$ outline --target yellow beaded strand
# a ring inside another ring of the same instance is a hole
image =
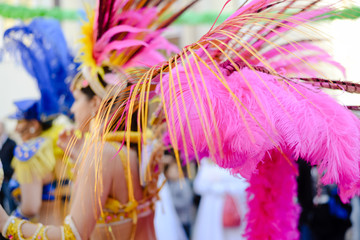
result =
[[[70,225],[65,223],[63,227],[64,235],[65,240],[76,240],[76,238],[70,226]]]

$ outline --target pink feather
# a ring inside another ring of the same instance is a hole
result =
[[[165,60],[165,59],[164,55],[159,52],[159,50],[166,50],[166,54],[169,55],[173,53],[178,51],[178,48],[167,40],[161,36],[159,36],[150,41],[149,47],[143,48],[139,54],[124,65],[124,68],[139,66],[149,67],[153,66],[154,63],[159,63]]]
[[[268,60],[272,64],[270,64],[273,68],[284,67],[288,65],[294,65],[299,66],[299,64],[304,65],[310,63],[310,58],[314,62],[325,62],[329,63],[333,65],[342,72],[345,77],[345,68],[340,64],[334,61],[333,60],[331,55],[325,50],[309,42],[297,42],[290,44],[282,45],[281,47],[275,48],[262,54],[263,57]],[[281,64],[281,60],[278,60],[278,62],[272,61],[277,59],[284,59],[288,62]],[[260,63],[254,63],[256,65]],[[292,72],[287,72],[288,74]]]
[[[106,45],[109,44],[111,38],[115,36],[117,34],[126,32],[127,33],[134,33],[147,32],[151,31],[149,29],[145,29],[134,27],[127,25],[119,25],[121,26],[114,27],[109,30],[105,33],[103,35],[95,44],[94,47],[96,51],[99,51],[99,49],[103,49],[106,48]]]
[[[248,196],[248,206],[249,210],[246,217],[247,225],[245,236],[247,240],[257,240],[261,239],[278,240],[292,240],[299,239],[299,235],[297,228],[300,208],[295,202],[297,192],[296,173],[293,168],[280,152],[274,150],[267,154],[263,162],[259,164],[257,173],[252,175],[250,179],[250,184],[247,190]],[[291,164],[295,165],[294,160]]]
[[[92,41],[94,45],[92,49],[92,56],[99,67],[104,61],[108,61],[111,56],[118,56],[122,54],[127,58],[121,63],[125,66],[118,66],[123,68],[130,67],[142,67],[155,65],[164,60],[159,50],[164,50],[167,52],[174,52],[174,46],[162,37],[161,34],[165,29],[163,24],[173,22],[177,17],[183,13],[183,8],[172,14],[168,14],[164,9],[168,9],[175,2],[162,2],[155,0],[150,0],[145,2],[141,1],[117,0],[105,1],[107,0],[97,0],[97,5],[95,11]],[[194,3],[190,3],[184,6],[190,6]]]
[[[100,63],[105,60],[108,56],[108,53],[113,50],[120,50],[126,48],[135,46],[139,46],[141,45],[146,47],[149,45],[143,41],[139,40],[123,40],[121,41],[114,41],[110,43],[107,45],[106,46],[101,53],[94,52],[94,56],[97,56],[97,60],[99,64]]]
[[[263,160],[268,151],[278,148],[282,148],[295,158],[301,157],[313,164],[318,164],[320,170],[324,175],[322,179],[324,184],[336,183],[342,188],[340,194],[345,201],[352,196],[344,194],[352,189],[357,188],[356,184],[360,178],[359,164],[360,152],[360,122],[351,112],[338,104],[331,98],[310,85],[291,82],[287,83],[277,80],[274,76],[258,72],[245,68],[226,77],[227,84],[252,115],[247,112],[244,107],[237,108],[233,98],[219,81],[204,65],[200,63],[205,85],[201,81],[201,77],[196,66],[192,62],[195,78],[189,80],[193,89],[197,83],[199,91],[193,99],[184,69],[179,70],[182,92],[179,87],[175,69],[173,70],[174,84],[171,88],[168,77],[164,77],[162,82],[164,93],[164,106],[168,112],[169,118],[168,125],[170,134],[175,131],[175,138],[171,139],[169,134],[168,141],[179,148],[182,152],[187,151],[191,157],[196,156],[191,141],[182,142],[181,125],[183,125],[185,139],[190,139],[190,132],[194,138],[195,146],[200,156],[212,156],[220,167],[236,169],[234,171],[249,179],[254,172],[259,162]],[[208,138],[212,140],[214,148],[210,148],[206,142],[204,132],[211,133]],[[195,104],[203,103],[204,111],[197,112]],[[209,106],[206,96],[205,86],[208,92],[212,107]],[[205,132],[202,127],[207,119],[209,123]],[[186,125],[186,114],[190,120],[190,127]],[[182,104],[181,91],[184,96],[185,106]],[[217,140],[216,128],[218,129],[220,141]],[[211,121],[211,111],[216,121]],[[179,112],[176,107],[176,100],[179,106]],[[161,87],[156,90],[161,93]],[[254,90],[253,94],[249,86]]]

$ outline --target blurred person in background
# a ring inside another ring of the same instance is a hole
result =
[[[0,157],[4,172],[4,179],[1,190],[0,195],[0,200],[2,205],[5,209],[7,213],[11,213],[16,207],[16,205],[10,193],[9,184],[9,182],[13,174],[13,169],[11,166],[11,162],[13,158],[14,152],[16,145],[15,141],[12,140],[8,135],[5,128],[5,124],[2,122],[0,122]]]
[[[21,142],[15,149],[12,164],[14,171],[14,175],[9,184],[13,195],[17,200],[19,205],[12,214],[19,218],[36,222],[39,221],[50,224],[58,224],[62,223],[64,216],[62,199],[55,199],[55,190],[60,188],[64,184],[57,182],[63,174],[68,181],[70,174],[66,169],[67,161],[63,161],[63,152],[56,144],[60,132],[64,126],[54,123],[60,114],[68,115],[73,99],[67,82],[76,73],[76,66],[73,62],[73,57],[70,53],[59,23],[55,20],[35,18],[30,23],[12,27],[4,32],[4,49],[19,62],[34,79],[40,92],[40,98],[19,100],[14,103],[18,111],[9,118],[17,120],[15,131],[20,135]]]
[[[191,235],[191,233],[194,213],[193,202],[194,195],[190,180],[188,176],[181,177],[180,171],[187,173],[183,169],[179,169],[175,158],[174,152],[171,150],[166,152],[164,156],[166,165],[165,164],[164,171],[172,198],[172,201],[175,207],[178,216],[184,230],[188,239]]]
[[[298,183],[298,201],[301,208],[301,212],[299,221],[300,239],[303,240],[320,240],[324,239],[331,240],[344,240],[346,232],[351,226],[350,215],[352,211],[352,206],[348,203],[342,203],[338,194],[338,187],[335,185],[322,185],[319,181],[319,174],[316,166],[312,166],[300,158],[298,161],[299,171],[299,175],[297,179]]]
[[[198,173],[194,181],[194,188],[195,192],[202,196],[197,213],[192,239],[197,240],[203,239],[222,240],[246,239],[243,236],[246,225],[245,217],[247,212],[246,191],[248,184],[245,179],[232,176],[228,171],[220,168],[208,158],[203,158],[201,162]]]

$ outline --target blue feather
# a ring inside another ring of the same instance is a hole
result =
[[[5,31],[4,36],[4,48],[19,61],[20,61],[26,70],[36,81],[42,97],[38,100],[37,107],[37,119],[43,121],[49,120],[61,113],[70,116],[70,108],[73,102],[73,97],[70,90],[70,83],[76,73],[78,66],[74,62],[74,58],[69,50],[59,22],[52,19],[35,18],[30,24],[26,25],[16,26]]]

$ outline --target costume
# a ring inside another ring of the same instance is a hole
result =
[[[85,23],[82,28],[83,37],[80,41],[83,43],[79,58],[82,64],[82,72],[73,82],[73,89],[79,89],[89,86],[97,96],[106,99],[111,96],[115,96],[132,84],[134,80],[129,78],[132,73],[141,74],[144,68],[158,63],[166,59],[160,52],[164,50],[168,55],[179,50],[164,38],[161,34],[175,19],[196,2],[196,0],[171,14],[169,12],[175,1],[122,1],[98,1],[95,12],[88,14],[89,22]],[[159,158],[154,159],[152,152],[159,147],[158,143],[150,141],[138,144],[141,139],[137,129],[133,129],[128,140],[124,132],[117,132],[124,125],[120,122],[113,126],[111,131],[103,135],[92,134],[94,139],[110,143],[119,151],[121,161],[126,174],[126,179],[129,192],[129,201],[126,205],[120,204],[117,200],[109,198],[99,219],[96,227],[113,227],[129,221],[133,223],[133,235],[135,230],[138,219],[153,214],[160,189],[158,185],[158,165]],[[129,159],[120,151],[124,144],[137,144],[143,150],[143,155],[139,155],[140,168],[139,172],[143,189],[143,197],[142,201],[136,201],[132,187],[130,164]],[[177,217],[168,209],[157,217],[164,220],[157,219],[158,223],[163,225],[155,225],[156,235],[168,239],[167,230],[179,228],[173,225],[179,223],[174,220],[166,221],[164,219]],[[114,84],[121,87],[113,89]],[[154,134],[148,133],[149,137]],[[116,113],[112,116],[116,118]],[[96,163],[96,155],[94,158]]]
[[[15,148],[14,153],[14,157],[12,165],[15,171],[15,178],[11,179],[10,186],[13,197],[19,202],[21,202],[21,196],[20,185],[26,183],[30,183],[35,176],[42,179],[50,173],[54,173],[56,178],[51,182],[43,185],[42,200],[45,201],[55,201],[55,192],[58,181],[62,176],[63,172],[61,161],[62,163],[63,152],[56,144],[59,134],[63,130],[63,126],[56,125],[45,131],[40,134],[40,136],[36,138],[23,143]],[[15,212],[15,216],[28,219],[22,215],[18,208]],[[67,181],[64,184],[69,180],[69,171],[64,174]]]
[[[96,47],[91,44],[83,49],[84,74],[88,81],[78,80],[79,86],[89,84],[99,97],[115,96],[105,107],[110,110],[116,105],[116,112],[110,116],[101,116],[97,118],[110,127],[104,131],[100,128],[98,135],[106,142],[108,135],[125,123],[126,131],[120,139],[130,149],[132,124],[135,118],[138,124],[137,139],[138,145],[150,145],[154,138],[148,135],[148,104],[155,95],[160,96],[161,104],[153,120],[153,126],[163,127],[163,123],[168,124],[164,142],[173,146],[177,160],[181,151],[186,160],[209,156],[220,166],[241,174],[251,182],[250,195],[247,235],[248,239],[298,239],[294,221],[298,209],[293,200],[296,170],[292,161],[300,156],[308,161],[319,164],[324,183],[336,182],[340,187],[341,197],[346,200],[358,191],[360,138],[359,120],[350,112],[319,91],[318,87],[343,88],[349,91],[358,91],[358,85],[343,84],[316,77],[318,73],[308,63],[323,60],[336,65],[325,51],[312,45],[308,40],[290,41],[285,36],[289,31],[332,10],[333,5],[328,5],[323,1],[268,1],[256,0],[244,5],[225,22],[216,28],[212,29],[197,42],[184,48],[182,52],[163,63],[142,72],[131,75],[115,67],[148,45],[142,41],[126,41],[122,37],[145,31],[121,26],[106,32],[111,24],[121,22],[113,13],[113,9],[129,10],[128,1],[101,2],[93,21],[96,31],[89,24],[88,34],[84,41],[90,43],[98,40]],[[63,229],[65,239],[80,239],[72,220],[68,217]],[[125,75],[129,81],[119,81],[117,89],[105,89],[98,76],[106,83],[117,83],[114,72],[118,75]],[[14,234],[14,229],[23,223],[11,218],[7,227],[3,231],[3,235]],[[127,46],[136,47],[123,55],[109,52]],[[264,212],[259,210],[265,197],[263,192],[270,192],[268,204]],[[131,195],[132,183],[128,181],[130,203],[135,202]],[[33,236],[40,236],[45,230],[39,225],[39,231]],[[284,183],[282,188],[275,188],[272,184]],[[155,4],[160,2],[141,1],[141,4]],[[103,66],[111,67],[111,72],[107,73]],[[136,206],[131,212],[136,216]],[[320,8],[318,3],[325,3]],[[119,38],[125,41],[116,42]],[[280,39],[286,42],[275,42]],[[270,205],[275,202],[276,207]]]
[[[292,40],[289,33],[304,34],[298,27],[310,28],[307,23],[327,15],[337,5],[322,1],[251,1],[243,6],[224,23],[212,29],[197,42],[184,48],[182,52],[161,65],[153,67],[139,79],[129,99],[127,121],[129,127],[135,107],[139,117],[146,113],[147,104],[153,95],[158,95],[162,102],[156,114],[155,122],[160,128],[166,121],[167,131],[164,141],[180,152],[186,160],[197,159],[208,156],[220,166],[231,170],[233,174],[240,174],[251,182],[248,191],[248,200],[249,210],[246,234],[247,239],[297,239],[299,235],[297,229],[297,217],[300,209],[295,202],[297,169],[294,161],[300,157],[313,164],[317,164],[324,184],[335,183],[339,186],[340,196],[344,202],[359,191],[359,150],[360,126],[359,121],[351,112],[320,91],[320,87],[339,89],[358,93],[359,85],[324,79],[311,63],[323,61],[341,69],[326,51],[312,44],[307,33],[298,40]],[[142,124],[141,129],[146,132],[148,125]],[[138,106],[137,102],[146,104]]]
[[[173,52],[176,48],[161,36],[162,31],[192,4],[186,6],[173,14],[168,15],[168,11],[175,1],[140,1],[121,0],[117,1],[98,1],[95,12],[89,13],[89,22],[84,23],[81,54],[79,58],[82,64],[82,74],[86,78],[76,77],[72,85],[74,89],[90,86],[96,95],[104,99],[107,95],[113,95],[111,87],[120,80],[117,76],[123,76],[136,67],[156,64],[164,59],[158,50]],[[129,192],[129,202],[124,205],[114,199],[108,198],[99,220],[97,226],[103,225],[109,230],[108,235],[112,236],[111,226],[125,222],[133,222],[133,233],[138,219],[153,213],[153,208],[159,189],[157,185],[157,175],[161,172],[157,171],[157,160],[148,164],[144,163],[142,167],[142,172],[144,188],[143,192],[144,200],[136,202],[132,188],[130,165],[123,152],[119,152],[125,173]],[[22,234],[19,230],[25,222],[15,218],[10,218],[2,232],[5,237],[11,236],[15,239],[21,239]],[[62,229],[62,239],[81,239],[72,218],[68,215]],[[125,133],[110,133],[102,136],[104,141],[113,144],[115,148],[121,148]],[[37,239],[45,239],[47,228],[39,224],[38,228],[33,237]],[[42,141],[32,143],[41,148]],[[98,136],[93,136],[89,141],[94,139],[98,140]],[[139,141],[135,131],[135,141]],[[145,171],[150,171],[151,175],[146,175]],[[149,144],[149,149],[156,144]],[[126,144],[131,144],[129,138]],[[107,84],[105,88],[103,81]],[[124,87],[129,83],[125,82]]]
[[[69,88],[70,83],[77,70],[77,64],[73,61],[74,59],[67,46],[65,38],[61,30],[60,24],[55,20],[37,18],[27,25],[19,25],[6,30],[4,34],[4,49],[12,55],[17,61],[21,62],[26,71],[34,78],[40,91],[41,99],[19,101],[15,103],[19,111],[11,117],[18,119],[36,119],[44,122],[53,119],[61,113],[70,116],[70,108],[73,102],[73,98]]]
[[[68,164],[62,162],[63,153],[56,143],[58,137],[64,126],[52,125],[52,121],[60,114],[70,115],[70,108],[73,102],[73,98],[69,89],[69,80],[76,74],[76,64],[74,64],[72,56],[69,51],[59,23],[54,20],[38,19],[34,19],[30,24],[17,26],[9,29],[4,33],[4,48],[19,61],[36,82],[39,88],[41,96],[40,99],[28,99],[15,102],[18,111],[10,117],[19,120],[36,120],[42,124],[42,131],[39,136],[22,143],[15,148],[12,164],[15,174],[15,178],[11,180],[10,185],[14,197],[21,201],[20,185],[32,182],[34,178],[42,179],[49,174],[53,174],[54,178],[43,186],[42,201],[55,201],[55,190],[61,175],[67,176],[66,179],[70,178],[62,167]],[[15,216],[27,219],[18,207],[14,213]]]
[[[159,35],[163,30],[191,5],[191,4],[172,15],[166,15],[169,8],[174,2],[148,1],[137,2],[133,1],[99,1],[95,13],[89,16],[89,23],[85,23],[83,27],[84,38],[82,39],[83,45],[81,59],[84,79],[76,78],[73,84],[73,89],[89,86],[94,91],[96,95],[102,98],[112,94],[111,86],[119,80],[118,76],[125,76],[130,69],[148,64],[154,64],[164,59],[158,52],[160,48],[171,52],[175,48]],[[143,202],[136,202],[132,188],[132,182],[129,162],[123,157],[124,153],[120,152],[120,158],[124,168],[129,192],[129,202],[125,205],[120,204],[117,200],[109,198],[101,214],[98,225],[105,224],[111,226],[127,221],[133,222],[135,228],[137,219],[147,215],[153,212],[153,204],[156,199],[159,190],[156,186],[159,172],[155,170],[156,162],[145,164],[143,174],[144,185]],[[70,216],[67,216],[63,229],[63,239],[81,239]],[[24,222],[11,218],[3,232],[5,236],[21,237],[20,231],[16,234],[16,226],[21,226]],[[111,143],[117,148],[121,148],[121,144],[126,133],[115,133],[104,136],[105,141]],[[38,238],[46,237],[46,229],[40,224],[34,235]],[[152,176],[146,176],[145,171],[150,171]],[[128,83],[123,81],[125,88]],[[126,142],[130,144],[130,139]],[[102,82],[106,83],[106,87]]]

